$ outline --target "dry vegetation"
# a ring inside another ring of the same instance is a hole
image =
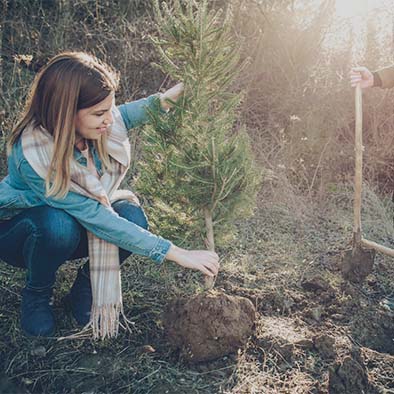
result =
[[[353,37],[344,38],[336,49],[327,49],[326,42],[338,28],[331,1],[322,2],[323,6],[315,9],[310,1],[272,0],[267,1],[233,0],[237,23],[234,27],[234,38],[242,40],[243,56],[251,59],[234,88],[244,90],[245,94],[239,118],[248,127],[256,155],[265,177],[254,217],[237,224],[239,237],[221,250],[222,270],[216,286],[227,293],[246,296],[255,304],[258,314],[255,333],[246,347],[235,354],[210,363],[187,365],[167,346],[160,316],[169,299],[199,292],[202,281],[198,274],[182,271],[169,263],[158,269],[148,261],[137,257],[130,258],[124,270],[124,299],[127,315],[134,321],[134,331],[105,342],[40,340],[23,337],[19,327],[20,292],[24,282],[24,273],[0,263],[0,393],[289,393],[394,393],[394,316],[384,301],[394,295],[394,262],[388,258],[377,255],[373,274],[361,285],[348,284],[340,275],[339,264],[343,250],[347,248],[352,235],[353,93],[347,82],[347,71],[355,63],[376,67],[390,64],[391,32],[378,40],[372,17],[368,24],[367,45],[360,53],[352,54]],[[142,0],[79,0],[72,2],[62,0],[2,1],[1,21],[0,136],[3,142],[18,115],[29,85],[37,70],[49,57],[64,49],[89,50],[115,66],[122,76],[118,102],[142,97],[172,84],[152,66],[156,56],[148,39],[154,28],[150,4]],[[392,168],[393,110],[394,92],[378,90],[366,93],[364,102],[365,176],[363,215],[364,231],[368,238],[393,246],[393,205],[391,197],[394,180]],[[59,336],[68,334],[74,326],[60,302],[74,279],[76,263],[70,263],[59,271],[55,300]],[[0,178],[6,174],[4,143],[1,143]],[[133,172],[138,171],[138,133],[134,133],[136,156]],[[224,7],[228,1],[212,1],[212,6]],[[387,9],[381,15],[390,16]]]

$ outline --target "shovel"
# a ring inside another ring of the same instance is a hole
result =
[[[363,150],[362,139],[362,91],[359,83],[355,90],[355,113],[356,117],[355,128],[355,167],[354,190],[354,217],[353,232],[352,249],[344,252],[341,269],[344,278],[350,281],[359,283],[363,281],[372,271],[376,250],[387,255],[394,257],[394,250],[386,247],[374,242],[364,239],[361,232],[361,206],[362,184],[362,154]]]

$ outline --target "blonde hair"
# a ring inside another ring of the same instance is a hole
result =
[[[65,52],[57,55],[51,59],[47,65],[40,70],[32,84],[23,115],[11,133],[7,146],[7,150],[9,155],[13,146],[18,140],[25,127],[30,123],[35,127],[42,126],[53,136],[54,144],[54,149],[49,170],[46,179],[46,195],[61,198],[67,194],[70,186],[70,166],[76,139],[75,118],[78,110],[91,107],[102,101],[118,88],[118,78],[115,72],[107,65],[101,62],[95,57],[83,52]],[[107,138],[103,135],[100,139],[93,142],[97,150],[104,167],[108,169],[111,165],[109,156],[106,147]]]

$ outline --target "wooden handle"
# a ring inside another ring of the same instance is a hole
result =
[[[356,116],[355,133],[355,169],[354,192],[354,243],[390,256],[394,258],[394,249],[389,248],[372,241],[367,240],[361,237],[361,205],[362,183],[362,154],[363,150],[362,139],[362,91],[360,86],[358,83],[355,90],[355,112]]]
[[[354,190],[354,225],[353,229],[354,235],[354,240],[357,244],[361,242],[361,206],[362,184],[362,153],[363,149],[362,142],[362,92],[360,84],[357,84],[355,91],[355,161],[355,167]]]
[[[364,246],[369,249],[373,249],[379,252],[389,256],[394,257],[394,249],[389,248],[372,241],[367,240],[363,238],[362,238],[361,242],[363,246]]]

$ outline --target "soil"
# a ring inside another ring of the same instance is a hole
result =
[[[223,285],[228,293],[246,296],[257,306],[256,328],[246,351],[246,358],[254,361],[268,359],[274,366],[270,379],[261,380],[260,384],[269,387],[275,371],[281,379],[285,379],[287,385],[267,389],[267,393],[271,393],[356,394],[374,394],[391,392],[394,388],[394,311],[385,306],[385,276],[391,277],[391,261],[377,255],[375,265],[373,252],[358,249],[355,257],[350,255],[352,251],[337,250],[320,256],[309,264],[304,270],[298,283],[284,283],[280,286],[267,286],[268,278],[266,273],[261,273],[266,287],[260,287],[256,282],[254,290],[232,276],[223,279]],[[303,374],[295,378],[296,381],[292,387],[288,371],[300,370]],[[344,272],[344,254],[348,265]],[[313,367],[308,366],[312,357]],[[272,267],[272,271],[278,270]]]
[[[346,356],[341,362],[336,363],[334,367],[330,369],[329,376],[329,394],[357,394],[370,392],[367,372],[363,363],[356,360],[350,356]]]
[[[180,350],[184,359],[190,362],[198,362],[212,360],[235,351],[246,343],[248,338],[252,334],[255,320],[255,308],[250,300],[244,297],[232,296],[216,291],[207,292],[188,299],[178,299],[170,303],[163,315],[164,324],[169,342],[176,348]]]

